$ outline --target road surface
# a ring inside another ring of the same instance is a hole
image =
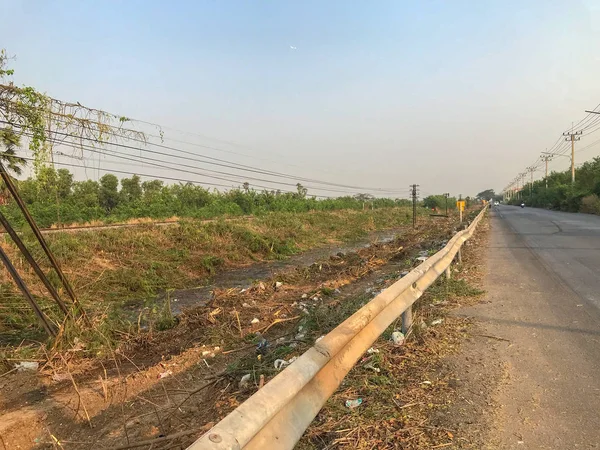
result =
[[[488,334],[508,341],[490,340],[484,344],[496,362],[499,358],[505,370],[505,377],[494,397],[498,407],[493,430],[488,443],[488,449],[600,449],[600,216],[545,211],[540,209],[499,206],[491,211],[492,233],[488,252],[487,301],[464,312],[479,319]]]

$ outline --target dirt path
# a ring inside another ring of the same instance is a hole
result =
[[[482,303],[458,311],[457,315],[475,318],[479,328],[464,345],[461,353],[454,361],[463,380],[460,400],[455,406],[456,420],[471,438],[457,448],[514,449],[581,449],[600,448],[600,431],[598,416],[600,409],[600,346],[600,312],[562,282],[525,243],[521,235],[517,234],[500,217],[493,217],[485,284],[487,294]]]

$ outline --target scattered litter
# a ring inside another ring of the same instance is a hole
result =
[[[321,300],[320,299],[318,296],[314,296],[311,300],[316,302]]]
[[[430,254],[429,253],[427,250],[423,250],[419,252],[419,256],[422,257],[426,257]]]
[[[274,368],[279,371],[280,370],[288,365],[288,362],[282,359],[276,359],[274,362]]]
[[[304,293],[305,294],[302,294],[301,298],[304,299],[308,298],[308,294]]]
[[[281,343],[285,341],[286,340],[285,337],[281,337],[279,338],[274,342],[278,343]]]
[[[246,288],[244,288],[240,290],[240,293],[244,293],[249,289]]]
[[[439,325],[443,322],[443,319],[437,319],[433,321],[432,321],[430,325],[432,326]]]
[[[242,307],[247,308],[251,307],[252,306],[247,303],[243,303],[242,306]]]
[[[403,271],[400,273],[400,277],[404,277],[408,275],[411,272],[407,271]]]
[[[337,294],[341,294],[341,290],[337,288],[335,289],[334,289],[333,293],[337,295]]]
[[[367,352],[369,354],[379,353],[379,349],[376,349],[372,347],[368,349]]]
[[[299,333],[295,336],[295,340],[300,340],[304,339],[306,335],[304,334],[306,333]]]
[[[395,345],[401,345],[403,344],[405,340],[405,336],[402,332],[398,331],[394,331],[391,336],[392,340],[393,341]]]
[[[243,376],[242,376],[239,383],[239,388],[241,389],[246,388],[249,384],[251,378],[251,374],[247,374]]]
[[[319,337],[315,340],[315,343],[317,343],[322,340],[325,336],[323,335]]]
[[[283,283],[278,281],[276,281],[274,287],[275,285],[275,289],[278,289],[283,286]]]
[[[203,351],[201,355],[203,357],[205,357],[211,355],[212,353],[211,351],[205,350],[207,351]]]
[[[265,284],[263,282],[259,282],[258,287],[258,289],[262,291],[266,289]]]
[[[361,405],[363,402],[362,398],[357,398],[359,399],[351,400],[346,400],[345,405],[347,408],[352,409],[353,409]]]
[[[167,370],[167,371],[160,373],[159,372],[158,378],[161,379],[165,378],[173,374],[173,373],[171,370]]]
[[[256,324],[260,322],[261,321],[257,318],[253,318],[251,322],[251,324]]]
[[[15,367],[19,373],[20,372],[30,370],[36,371],[39,367],[39,362],[33,361],[23,361],[16,364]]]
[[[426,261],[429,258],[426,256],[419,256],[421,257],[417,257],[416,260],[422,262]]]
[[[221,348],[219,346],[215,346],[217,347],[214,347],[213,352],[218,353],[216,352],[220,352]]]
[[[280,370],[286,367],[294,362],[294,361],[299,357],[295,356],[288,360],[278,359],[274,361],[274,365],[275,369],[279,371]]]
[[[178,302],[178,300],[179,299],[175,298],[171,301],[176,302]]]
[[[374,366],[372,362],[367,363],[369,364],[364,365],[364,368],[373,370],[374,371],[377,373],[380,373],[380,369]]]
[[[365,291],[366,294],[369,294],[373,292],[374,290],[374,288],[372,287],[368,287]]]
[[[256,353],[260,355],[266,355],[268,350],[269,344],[269,343],[266,339],[262,338],[257,345],[256,349]]]
[[[432,382],[430,381],[424,381],[420,383],[423,385],[432,385]]]
[[[301,332],[303,330],[303,326],[301,324],[298,328],[298,332]]]

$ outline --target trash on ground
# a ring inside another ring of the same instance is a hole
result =
[[[161,379],[168,377],[174,373],[170,370],[168,370],[164,372],[158,374],[158,378]]]
[[[404,277],[410,273],[409,271],[402,271],[400,274],[401,277]]]
[[[429,258],[426,256],[419,256],[421,257],[417,257],[416,260],[422,262],[426,261]]]
[[[437,319],[433,321],[432,321],[430,325],[432,326],[439,325],[443,322],[443,319]]]
[[[315,340],[315,344],[322,340],[325,336],[326,335],[322,335]]]
[[[362,398],[357,398],[359,399],[351,400],[346,400],[345,405],[347,408],[352,409],[353,409],[361,405],[363,402]]]
[[[34,371],[38,369],[39,367],[39,362],[35,361],[23,361],[16,364],[15,367],[19,373],[20,372],[30,370]]]
[[[297,355],[288,360],[278,359],[274,361],[274,366],[276,370],[280,370],[286,367],[292,363],[297,359]]]
[[[257,318],[253,318],[251,322],[251,324],[256,324],[260,322],[261,321]]]
[[[364,365],[365,370],[366,369],[370,369],[378,373],[380,372],[380,369],[374,366],[373,363],[374,362],[369,362],[368,364]]]
[[[379,353],[379,349],[376,349],[372,347],[368,349],[367,352],[369,354]]]
[[[243,303],[242,306],[242,307],[247,308],[251,307],[251,305],[247,303]]]
[[[247,374],[243,376],[242,376],[239,383],[239,388],[242,389],[248,386],[251,378],[251,374]]]
[[[301,297],[302,299],[306,299],[308,298],[308,294],[304,293],[304,295],[303,293]]]
[[[398,331],[394,331],[391,336],[391,338],[394,344],[397,345],[401,345],[403,344],[405,340],[405,336],[402,332]]]
[[[283,283],[278,281],[274,283],[276,284],[274,285],[275,289],[278,289],[283,286]]]
[[[260,355],[266,355],[268,351],[269,343],[266,339],[262,338],[258,343],[256,349],[256,353]]]

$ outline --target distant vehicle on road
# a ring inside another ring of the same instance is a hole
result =
[[[522,209],[523,208],[525,207],[525,203],[523,202],[522,201],[520,205]]]
[[[498,206],[500,203],[497,201],[495,201],[494,204],[494,206]]]

